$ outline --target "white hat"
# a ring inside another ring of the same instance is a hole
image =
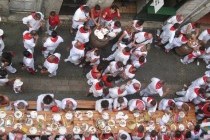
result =
[[[16,79],[14,82],[14,86],[22,86],[23,84],[23,83],[20,79]]]
[[[0,35],[1,37],[4,33],[4,32],[1,28],[0,30]]]
[[[60,53],[54,53],[53,55],[60,59],[61,55]]]

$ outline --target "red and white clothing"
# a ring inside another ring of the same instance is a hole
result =
[[[174,16],[173,16],[167,20],[167,24],[173,24],[173,26],[176,22],[177,23],[181,24],[184,20],[179,20],[181,21],[176,20],[180,17],[177,17],[181,15],[176,15]]]
[[[22,20],[23,24],[27,24],[26,25],[28,24],[32,27],[29,27],[29,32],[33,30],[37,30],[36,31],[41,27],[41,23],[44,19],[44,15],[40,12],[37,12],[35,13],[34,11],[32,14],[28,16],[23,18]],[[41,17],[40,20],[35,20],[35,18],[34,18],[36,13],[38,13],[42,16]]]
[[[146,57],[144,61],[145,62],[140,62],[139,60],[135,60],[131,61],[131,63],[135,68],[139,68],[144,65],[147,61]]]
[[[148,53],[148,51],[144,49],[145,45],[142,45],[138,46],[139,47],[133,49],[132,51],[131,58],[130,57],[131,61],[138,61],[141,56],[145,56],[146,57]]]
[[[162,99],[159,103],[158,110],[161,110],[166,111],[170,110],[170,105],[171,103],[175,103],[176,102],[172,99]]]
[[[34,59],[32,50],[29,49],[26,51],[30,52],[30,55],[27,57],[24,56],[23,59],[23,63],[27,70],[29,72],[33,74],[34,74],[35,70],[34,65]]]
[[[54,38],[52,37],[48,37],[44,43],[43,45],[44,49],[42,52],[42,54],[43,54],[45,58],[50,54],[48,53],[53,54],[60,43],[64,42],[63,38],[60,36],[58,36]]]
[[[186,103],[180,101],[176,101],[178,102],[175,102],[175,104],[177,108],[177,109],[182,110],[183,108],[183,104],[185,104],[189,106],[190,109],[190,106]]]
[[[114,61],[110,62],[110,63],[105,70],[103,74],[105,74],[109,73],[113,76],[115,77],[116,76],[121,72],[123,71],[123,67],[119,68],[117,66],[117,62],[115,61]]]
[[[3,50],[5,47],[4,41],[3,40],[1,36],[0,37],[0,57],[2,54]]]
[[[136,93],[136,92],[140,91],[141,85],[141,84],[137,79],[133,79],[126,84],[126,88],[127,94],[131,95],[132,94]],[[139,88],[134,87],[134,84],[139,84],[140,85]]]
[[[138,21],[139,20],[133,20],[133,24],[132,25],[136,33],[137,32],[143,31],[143,26],[137,27],[136,25]]]
[[[113,104],[113,109],[118,110],[122,110],[127,108],[128,104],[128,100],[124,97],[122,97],[124,101],[124,102],[120,104],[118,101],[118,98],[115,98]]]
[[[45,67],[50,74],[50,75],[55,76],[56,76],[59,62],[60,60],[61,55],[59,53],[55,53],[53,54],[56,58],[52,61],[51,61],[48,59],[52,56],[51,55],[48,57],[46,59],[43,66]]]
[[[111,13],[111,8],[109,7],[107,8],[105,8],[102,12],[102,20],[101,18],[102,25],[103,23],[106,27],[107,26],[112,22],[115,17],[117,17],[119,20],[120,16],[120,14],[119,16],[117,12]]]
[[[198,50],[194,50],[193,52],[187,55],[182,59],[181,60],[182,63],[184,64],[188,64],[192,62],[197,58],[205,53],[205,51]]]
[[[151,105],[151,101],[156,100],[154,98],[150,97],[142,97],[142,102],[143,100],[146,106],[146,111],[147,109],[149,113],[154,113],[156,111],[157,107],[157,102],[155,106],[153,106]]]
[[[18,134],[10,132],[8,134],[9,140],[16,140],[16,135]],[[28,139],[26,134],[24,134],[21,140],[27,140]]]
[[[202,32],[201,33],[198,38],[199,40],[205,42],[203,43],[207,43],[207,42],[210,38],[210,29],[207,29]]]
[[[147,32],[139,32],[134,35],[134,39],[136,44],[142,44],[146,45],[147,44],[151,44],[153,40],[153,38],[149,39],[146,38],[148,34]]]
[[[187,43],[188,41],[187,37],[184,35],[182,34],[178,37],[174,38],[172,42],[167,44],[165,47],[165,49],[170,50],[176,47],[178,47],[182,46],[182,45]]]
[[[109,92],[107,96],[113,98],[122,97],[127,95],[127,91],[126,90],[121,88],[122,87],[112,87],[114,88],[109,88]]]
[[[96,66],[95,66],[90,70],[91,71],[86,74],[86,78],[88,79],[87,83],[90,85],[92,85],[92,84],[95,79],[99,79],[101,76],[101,72],[98,71]]]
[[[158,140],[158,136],[152,137],[149,135],[148,134],[145,138],[145,140]]]
[[[59,15],[56,14],[55,16],[49,16],[48,21],[46,27],[47,25],[47,31],[48,35],[51,35],[52,31],[57,29],[57,27],[60,23]]]
[[[125,52],[124,49],[126,47],[128,47],[124,44],[122,44],[120,43],[117,50],[112,54],[108,57],[104,59],[110,61],[114,59],[116,62],[119,61],[120,61],[125,65],[126,65],[128,60],[129,60],[130,56],[131,53],[129,52]]]
[[[18,107],[19,102],[20,103],[23,103],[25,107],[29,105],[28,104],[27,101],[23,100],[16,100],[13,105],[14,105],[14,107],[15,111],[19,110]]]
[[[110,110],[111,111],[113,107],[112,105],[113,101],[113,99],[99,99],[98,101],[97,99],[95,106],[95,110],[99,112],[99,113],[103,113],[101,112],[105,110]],[[102,108],[101,106],[101,102],[105,100],[109,102],[109,105],[107,109]]]
[[[37,101],[37,111],[43,111],[41,105],[43,102],[44,97],[47,95],[50,95],[54,100],[54,94],[42,94],[38,96]],[[45,105],[44,110],[45,111],[49,111],[51,107],[52,105],[53,107],[53,103],[49,104],[51,105]]]
[[[210,60],[210,47],[208,47],[205,51],[205,53],[198,58],[202,58],[205,62],[207,64],[209,64]]]
[[[209,102],[206,102],[200,109],[202,110],[205,117],[210,117],[210,111],[208,111],[208,106],[209,108],[210,104]]]
[[[134,133],[131,134],[132,140],[139,140],[143,139],[145,135],[143,131],[143,133],[139,132],[136,132],[136,135],[135,133],[133,134]]]
[[[89,135],[91,136],[87,137],[82,136],[82,140],[100,140],[94,135]]]
[[[154,77],[151,79],[151,83],[144,89],[140,92],[140,96],[151,96],[157,94],[159,94],[159,96],[163,96],[163,86],[160,82],[160,79]]]
[[[133,65],[129,64],[127,65],[126,65],[121,75],[121,78],[125,79],[123,80],[131,79],[135,77],[135,72],[131,72],[131,68],[132,69],[135,67]]]
[[[194,32],[196,28],[194,23],[189,23],[181,27],[180,33],[181,32],[183,34],[189,34],[193,32],[193,30]]]
[[[95,97],[99,97],[103,95],[103,86],[102,88],[99,84],[99,80],[96,80],[96,79],[92,81],[92,85],[89,90],[89,93],[93,93],[94,98]]]
[[[207,80],[209,76],[205,75],[195,80],[191,83],[190,87],[193,86],[191,87],[198,86],[203,86],[207,84]]]
[[[113,87],[113,83],[108,81],[107,78],[108,78],[108,74],[104,74],[101,79],[101,81],[103,81],[105,86],[109,88]]]
[[[128,103],[128,105],[129,111],[140,110],[141,111],[146,109],[146,105],[145,105],[144,101],[143,101],[139,99],[131,99]]]
[[[198,130],[200,131],[191,130],[191,137],[193,140],[196,139],[200,139],[202,137],[200,137],[202,133],[202,129]]]
[[[88,51],[86,54],[86,60],[85,58],[86,62],[90,62],[90,64],[91,66],[96,65],[98,65],[100,62],[100,55],[96,56],[95,53],[95,51],[94,50]]]
[[[166,42],[172,43],[173,39],[174,39],[176,30],[173,26],[173,24],[168,24],[162,27],[162,29],[163,31],[160,36],[161,40],[162,45],[163,44],[168,43]]]
[[[61,108],[63,109],[67,108],[66,107],[67,102],[71,102],[73,106],[72,108],[74,111],[77,107],[77,103],[76,100],[75,100],[72,98],[66,98],[62,100],[61,103]]]
[[[113,38],[117,36],[122,30],[121,27],[117,27],[115,26],[115,22],[113,22],[115,21],[111,22],[109,26],[108,25],[109,33],[107,35]]]
[[[84,44],[88,42],[89,42],[89,38],[91,31],[91,30],[86,31],[85,29],[84,31],[84,25],[80,25],[79,27],[78,25],[78,30],[75,37],[75,40],[77,40],[82,43]]]
[[[75,43],[78,41],[72,41],[72,47],[70,51],[70,53],[67,59],[65,59],[66,62],[69,61],[75,65],[78,65],[80,62],[81,58],[85,57],[84,56],[85,46],[80,49],[76,48],[75,45]]]
[[[84,5],[82,6],[80,6],[76,11],[73,16],[72,21],[72,28],[77,29],[78,29],[79,26],[84,24],[84,22],[78,20],[83,19],[87,19],[89,17],[89,13],[85,13],[82,9],[83,9],[83,6],[86,6]]]
[[[31,52],[34,52],[34,48],[36,44],[35,45],[35,40],[32,35],[31,35],[29,31],[24,31],[23,34],[23,40],[24,48],[28,50],[29,49],[33,51]]]
[[[123,140],[120,138],[121,135],[126,135],[128,137],[126,139],[122,139],[125,140],[132,140],[130,134],[127,132],[123,130],[119,130],[117,140],[121,140]]]

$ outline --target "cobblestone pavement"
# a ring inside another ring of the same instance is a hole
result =
[[[1,23],[0,28],[5,31],[5,37],[4,39],[6,46],[5,50],[10,51],[14,51],[16,54],[14,58],[13,64],[19,71],[15,74],[10,74],[9,77],[12,78],[18,77],[22,77],[24,82],[23,89],[23,93],[19,94],[14,94],[11,87],[0,87],[0,93],[9,96],[11,100],[22,99],[31,100],[35,100],[38,95],[42,93],[51,92],[55,93],[56,98],[61,99],[67,97],[72,97],[76,99],[86,99],[93,100],[93,97],[86,97],[85,95],[88,91],[89,86],[86,83],[85,72],[88,70],[77,67],[70,63],[64,63],[63,60],[68,56],[69,52],[67,48],[70,44],[73,38],[69,33],[69,26],[63,26],[58,28],[58,33],[63,37],[65,42],[58,47],[57,52],[60,52],[62,54],[61,58],[61,62],[59,65],[58,74],[56,77],[50,78],[46,75],[41,75],[38,73],[35,75],[31,75],[22,70],[19,64],[22,60],[22,53],[23,49],[22,36],[23,31],[27,29],[25,26],[19,23]],[[168,93],[168,97],[174,97],[175,91],[182,89],[183,84],[187,84],[203,74],[205,71],[205,65],[202,61],[198,67],[195,62],[188,65],[184,65],[180,63],[180,57],[175,54],[175,52],[171,52],[168,54],[164,53],[161,49],[152,46],[147,58],[147,62],[142,68],[137,71],[136,78],[142,82],[143,87],[150,82],[151,77],[157,77],[166,81],[166,90]],[[40,35],[39,43],[35,49],[35,62],[37,65],[43,63],[44,59],[41,53],[42,42],[42,38],[45,36],[43,31]],[[108,48],[107,50],[103,50],[103,57],[109,54]],[[137,93],[136,95],[128,98],[139,97]]]

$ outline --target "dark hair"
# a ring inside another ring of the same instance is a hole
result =
[[[116,63],[119,68],[123,67],[123,63],[120,61],[119,61]]]
[[[52,96],[48,95],[46,95],[43,99],[43,103],[46,104],[50,105],[48,104],[52,103],[53,99]]]
[[[204,94],[205,93],[205,89],[203,88],[201,88],[197,91],[201,94]]]
[[[202,46],[198,49],[201,51],[205,51],[205,47],[203,46]]]
[[[135,23],[138,24],[140,27],[144,22],[144,20],[139,20]]]
[[[176,29],[178,29],[180,25],[179,23],[176,23],[172,26]]]
[[[126,52],[130,52],[131,48],[127,47],[124,48]]]
[[[56,31],[52,31],[51,36],[54,38],[58,37],[57,36],[57,32]]]
[[[23,52],[23,56],[28,57],[32,54],[28,51],[26,50],[25,50]]]
[[[73,136],[70,134],[68,134],[65,136],[66,140],[72,140]]]
[[[2,102],[5,100],[4,96],[0,95],[0,105],[1,103]]]
[[[140,56],[139,58],[139,62],[143,62],[142,63],[145,61],[145,57],[144,56]]]
[[[127,135],[123,134],[121,134],[120,137],[120,139],[125,140],[127,139]]]
[[[101,101],[101,107],[104,108],[108,108],[109,104],[110,103],[106,100],[102,100],[104,101]]]
[[[37,31],[33,30],[29,33],[33,36],[37,35]]]
[[[51,11],[50,14],[51,16],[55,16],[56,14],[56,12],[55,11]]]
[[[175,136],[176,138],[180,138],[182,134],[181,131],[177,130],[175,132]]]
[[[189,131],[188,130],[185,134],[185,138],[191,138],[191,132]]]
[[[149,103],[153,106],[155,106],[157,104],[156,100],[153,100]]]
[[[170,107],[173,107],[171,108],[175,107],[175,103],[173,102],[171,102]]]
[[[40,138],[42,140],[48,140],[48,136],[46,135],[41,135]]]
[[[98,56],[100,55],[99,50],[95,50],[94,53],[97,57]]]
[[[35,17],[39,19],[41,19],[41,14],[39,13],[35,13]]]
[[[119,7],[115,5],[111,5],[113,6],[109,7],[115,11],[117,11],[118,8],[119,10]]]
[[[112,76],[107,76],[107,80],[108,82],[112,82],[114,79],[114,77]]]
[[[83,6],[82,10],[86,13],[89,13],[90,11],[90,10],[89,6],[85,5],[87,6]]]
[[[139,130],[137,131],[141,133],[144,132],[144,126],[142,125],[140,125],[137,130]]]
[[[95,5],[94,9],[97,10],[101,10],[101,9],[100,5],[96,4],[98,5]]]
[[[119,102],[117,103],[121,103],[120,104],[124,102],[124,98],[122,97],[118,97],[117,101]]]
[[[198,124],[196,125],[195,125],[194,129],[195,131],[199,131],[200,129],[200,125]]]
[[[114,25],[117,27],[121,27],[121,25],[120,21],[115,21]]]
[[[103,81],[100,81],[98,82],[99,86],[103,87],[104,85]]]
[[[158,133],[154,130],[152,130],[150,134],[150,136],[155,137],[157,134]]]
[[[103,66],[102,65],[98,65],[97,68],[98,72],[99,71],[103,70]]]
[[[0,69],[0,75],[1,77],[5,77],[8,73],[6,70],[2,69]]]

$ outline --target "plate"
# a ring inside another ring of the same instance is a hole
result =
[[[111,127],[110,126],[106,126],[104,130],[105,133],[110,133],[111,131]]]
[[[78,118],[82,118],[82,112],[80,111],[76,111],[75,113],[75,117]]]
[[[23,115],[24,114],[20,111],[15,111],[14,116],[16,117],[14,118],[20,119]]]
[[[0,131],[4,133],[5,132],[5,128],[4,127],[0,127]]]
[[[26,126],[31,126],[33,123],[33,119],[29,118],[27,118],[26,122]]]
[[[83,123],[82,123],[81,127],[80,127],[82,131],[87,131],[89,126],[87,125],[89,124]]]
[[[119,124],[121,127],[125,127],[126,125],[126,120],[121,120],[120,119]]]
[[[22,124],[18,123],[17,122],[14,126],[14,129],[18,129],[16,128],[22,129]]]
[[[93,111],[88,111],[87,110],[86,115],[88,118],[92,118],[93,116]]]
[[[54,130],[58,129],[58,124],[54,123],[52,123],[51,126],[52,130]]]
[[[96,128],[94,126],[90,126],[88,130],[91,134],[95,134],[96,132]]]
[[[185,126],[183,124],[179,124],[179,131],[184,131],[185,130]]]
[[[166,132],[167,127],[163,125],[160,127],[161,131],[162,132]]]
[[[59,122],[61,119],[61,115],[59,114],[53,114],[53,119],[54,121]]]
[[[103,119],[108,120],[109,118],[109,114],[107,112],[103,112],[102,117]]]
[[[63,126],[59,128],[59,133],[62,135],[66,134],[67,130],[66,127]]]
[[[115,121],[113,120],[109,120],[108,122],[108,126],[112,127],[115,126]]]
[[[179,114],[180,118],[184,118],[185,117],[185,113],[183,111],[179,112]]]
[[[67,120],[71,120],[73,116],[74,115],[70,112],[67,112],[65,115],[65,116]]]
[[[135,117],[139,117],[140,115],[140,113],[138,112],[134,112],[133,115]]]
[[[6,112],[4,111],[0,111],[0,117],[1,119],[6,117]]]
[[[30,112],[31,118],[35,119],[33,118],[37,118],[38,113],[36,111],[32,111]]]
[[[73,131],[74,134],[79,134],[81,130],[79,126],[74,126]]]
[[[4,119],[0,119],[0,125],[1,127],[4,123]]]
[[[187,125],[187,126],[189,129],[193,129],[194,125],[192,122],[188,122]]]
[[[37,128],[33,127],[32,126],[29,130],[30,134],[34,135],[35,134],[37,133]]]
[[[43,121],[45,120],[43,115],[39,115],[38,114],[37,119],[38,122]]]
[[[174,124],[173,123],[170,127],[171,131],[176,131],[176,125]]]
[[[5,124],[7,127],[13,125],[14,120],[13,116],[8,116],[8,117],[5,122]]]

